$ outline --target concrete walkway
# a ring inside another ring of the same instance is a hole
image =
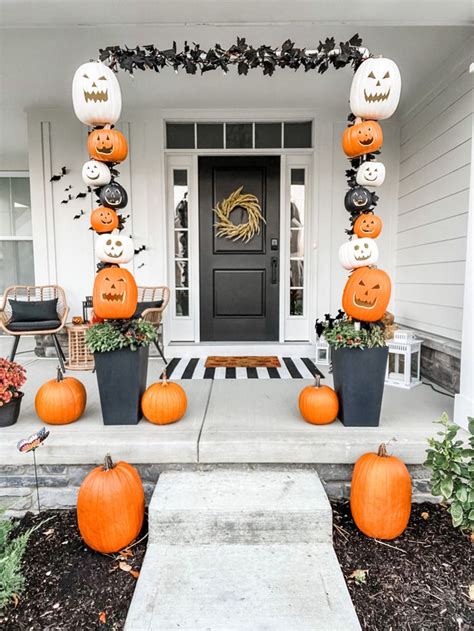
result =
[[[304,471],[293,472],[215,470],[203,472],[166,472],[159,479],[149,509],[149,545],[125,625],[125,631],[166,631],[174,629],[217,631],[351,631],[360,628],[345,582],[332,546],[331,533],[332,518],[329,502],[316,473]]]

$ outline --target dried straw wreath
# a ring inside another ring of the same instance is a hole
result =
[[[242,240],[247,244],[256,234],[260,233],[260,225],[262,221],[266,223],[261,211],[260,205],[256,196],[252,194],[242,194],[243,185],[228,197],[220,202],[213,211],[215,213],[218,220],[214,225],[217,229],[216,235],[235,241]],[[230,218],[232,211],[239,207],[243,208],[246,212],[248,217],[247,223],[242,223],[237,225],[233,224]]]

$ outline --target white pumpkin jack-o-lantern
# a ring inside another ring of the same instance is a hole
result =
[[[342,266],[348,270],[366,266],[374,265],[378,262],[379,254],[378,247],[374,239],[367,238],[356,238],[342,244],[339,250],[339,259]]]
[[[384,163],[373,161],[365,161],[358,168],[356,176],[356,181],[358,185],[365,186],[378,187],[382,185],[385,179],[386,170]]]
[[[133,240],[129,237],[125,235],[121,236],[119,230],[115,230],[109,234],[102,234],[97,238],[95,248],[95,254],[100,261],[105,263],[120,264],[125,264],[131,261],[134,255],[134,247]]]
[[[395,62],[387,58],[369,58],[360,65],[353,77],[350,94],[350,108],[353,114],[357,117],[374,120],[381,120],[389,118],[396,110],[399,102],[401,90],[401,78],[399,69]]]
[[[82,177],[85,184],[94,187],[101,187],[109,183],[111,179],[111,173],[107,164],[92,159],[84,163],[82,170]]]
[[[122,104],[120,87],[114,72],[102,62],[90,62],[82,65],[78,68],[74,76],[72,86],[72,95],[74,111],[78,119],[83,123],[90,126],[110,124],[114,124],[120,116]]]

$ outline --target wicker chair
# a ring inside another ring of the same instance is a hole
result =
[[[144,287],[138,287],[138,303],[151,302],[157,302],[162,301],[161,307],[153,307],[144,309],[140,315],[142,319],[151,323],[156,327],[157,332],[162,322],[162,315],[169,302],[170,292],[169,288],[165,286],[149,287],[142,286]],[[156,339],[154,343],[165,364],[167,363],[163,350]]]
[[[63,329],[69,311],[64,290],[60,286],[54,285],[45,286],[10,286],[5,291],[2,306],[0,312],[0,327],[6,334],[14,336],[14,340],[10,358],[13,362],[15,357],[20,339],[22,335],[51,335],[62,371],[64,369],[65,357],[56,335]],[[9,300],[15,300],[29,302],[40,302],[57,299],[57,320],[30,322],[12,322],[12,308]]]

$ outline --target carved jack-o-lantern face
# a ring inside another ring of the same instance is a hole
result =
[[[356,183],[362,186],[367,186],[378,187],[382,185],[385,179],[386,170],[384,163],[373,161],[375,162],[366,161],[359,166],[356,176]]]
[[[91,157],[102,162],[120,162],[126,159],[128,152],[128,147],[126,139],[120,131],[113,129],[99,129],[91,132],[88,137],[87,147]]]
[[[125,264],[131,261],[134,255],[134,249],[133,240],[127,236],[121,236],[118,230],[116,230],[110,234],[103,234],[98,237],[96,241],[95,250],[96,255],[99,260],[105,263],[120,264]]]
[[[106,319],[126,319],[131,317],[136,311],[138,294],[137,286],[134,277],[128,270],[118,267],[110,267],[102,270],[96,275],[93,292],[93,306],[94,312],[98,317]]]
[[[100,187],[109,183],[111,179],[111,174],[109,168],[104,162],[100,162],[96,160],[89,160],[83,165],[82,172],[82,177],[85,184],[94,187]]]
[[[390,300],[391,290],[391,282],[389,276],[382,270],[366,267],[360,267],[353,272],[349,277],[344,288],[342,305],[345,312],[350,316],[355,319],[363,321],[374,322],[380,320],[383,316]]]
[[[109,208],[103,207],[98,207],[92,211],[90,219],[91,227],[98,233],[108,233],[118,228],[119,224],[119,219],[115,211]]]
[[[373,202],[373,194],[367,189],[361,186],[357,186],[347,191],[344,201],[345,207],[349,212],[364,211],[369,209]]]
[[[113,71],[102,62],[89,62],[80,66],[74,75],[72,87],[72,94],[74,110],[80,121],[87,125],[93,125],[113,124],[117,121],[120,115],[122,103],[119,83]]]
[[[102,205],[113,208],[121,208],[125,207],[128,201],[128,196],[126,190],[117,182],[111,182],[103,187],[99,193],[100,201]]]
[[[377,151],[382,146],[383,140],[383,134],[381,126],[375,121],[369,121],[357,123],[345,129],[343,136],[342,143],[343,151],[350,157],[355,157]]]
[[[365,266],[374,265],[377,263],[379,255],[378,248],[375,240],[367,238],[356,238],[341,245],[339,252],[339,259],[341,264],[344,268],[349,270]]]
[[[366,237],[374,239],[380,235],[382,228],[382,221],[379,216],[375,215],[371,213],[364,213],[359,216],[356,220],[354,224],[354,233],[359,237]]]
[[[385,58],[370,58],[363,62],[356,71],[352,82],[350,96],[350,105],[352,113],[356,116],[367,119],[379,120],[389,118],[395,111],[399,102],[401,90],[401,79],[398,67],[392,60]]]

